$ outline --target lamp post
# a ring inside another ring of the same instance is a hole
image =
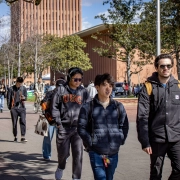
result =
[[[160,28],[160,0],[157,0],[157,23],[156,30],[156,34],[157,44],[156,42],[157,46],[157,56],[161,54],[161,43]]]

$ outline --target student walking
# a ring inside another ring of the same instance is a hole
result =
[[[91,102],[84,104],[83,105],[80,111],[78,121],[78,132],[82,139],[87,151],[88,151],[91,165],[94,175],[94,180],[113,180],[114,173],[118,163],[118,154],[120,146],[124,144],[127,136],[129,127],[127,115],[122,103],[116,101],[111,98],[110,97],[114,84],[114,80],[110,74],[106,73],[102,75],[97,75],[95,79],[95,86],[98,92],[98,93]]]
[[[1,83],[0,86],[0,113],[3,113],[4,105],[4,100],[6,92],[6,88],[4,84]]]
[[[83,73],[81,69],[77,67],[73,67],[68,70],[67,82],[59,87],[58,87],[54,95],[52,106],[52,115],[56,122],[58,127],[58,131],[56,143],[57,143],[58,161],[58,167],[55,173],[55,179],[60,180],[63,175],[63,171],[66,165],[66,160],[70,154],[70,146],[71,146],[73,162],[72,167],[72,180],[81,180],[82,163],[83,147],[82,141],[80,137],[77,132],[77,122],[80,109],[83,103],[85,103],[90,100],[89,94],[86,89],[81,86],[81,82],[83,77]]]
[[[94,97],[97,93],[97,91],[94,85],[93,81],[90,81],[90,82],[87,88],[86,88],[91,98],[93,99]]]
[[[34,93],[35,97],[34,104],[35,108],[37,105],[37,101],[38,97],[45,95],[44,94],[44,90],[45,90],[44,86],[45,86],[43,82],[42,83],[42,78],[38,78],[38,81],[35,85]]]
[[[48,130],[48,136],[44,136],[42,149],[43,155],[44,160],[51,160],[51,142],[53,138],[53,137],[55,130],[57,135],[57,127],[54,125],[49,125]],[[64,84],[66,82],[62,79],[58,79],[56,82],[52,82],[52,84],[48,90],[48,92],[47,92],[45,97],[43,98],[46,99],[50,96],[53,96],[54,90],[55,88],[59,87],[59,86]]]
[[[168,180],[180,180],[180,119],[180,85],[178,81],[171,74],[174,61],[171,55],[167,54],[162,54],[156,57],[154,64],[156,71],[147,79],[147,83],[142,88],[139,94],[138,106],[137,113],[137,126],[138,138],[142,146],[143,151],[145,151],[150,157],[151,162],[150,169],[150,180],[161,180],[162,176],[162,172],[164,161],[166,153],[171,161],[172,172]]]
[[[23,102],[27,100],[27,91],[25,87],[23,85],[23,81],[24,81],[22,77],[17,77],[15,85],[14,85],[8,89],[7,98],[7,104],[8,108],[10,111],[12,120],[13,132],[14,137],[14,141],[17,142],[17,127],[18,117],[19,117],[21,133],[21,142],[27,142],[26,138],[25,140],[26,128],[26,113],[25,102]]]

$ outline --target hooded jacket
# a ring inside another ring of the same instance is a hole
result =
[[[139,95],[138,103],[137,118],[137,126],[138,138],[143,148],[150,147],[150,142],[157,142],[161,143],[168,142],[176,142],[180,140],[180,90],[178,86],[179,83],[172,75],[165,87],[161,84],[158,78],[158,74],[156,71],[153,75],[146,80],[151,83],[152,87],[152,92],[150,96],[147,93],[146,87],[144,85]]]
[[[63,84],[65,85],[61,85],[57,88],[56,88],[53,96],[53,100],[51,104],[51,108],[52,116],[58,126],[60,125],[62,128],[65,127],[75,127],[77,126],[77,122],[80,109],[83,103],[90,101],[90,98],[88,93],[86,89],[81,86],[78,87],[74,92],[72,91],[67,83]]]
[[[98,99],[98,95],[97,94],[93,100],[93,104],[92,111],[90,111],[90,102],[87,103],[83,105],[80,111],[80,112],[78,120],[78,132],[82,139],[84,144],[87,148],[89,151],[93,151],[99,154],[104,155],[113,155],[117,153],[118,153],[120,145],[123,145],[127,136],[129,127],[128,120],[124,107],[119,101],[117,106],[114,99],[110,99],[109,105],[108,105],[105,110],[104,108],[100,103]],[[119,108],[119,116],[118,113],[118,109],[116,108]],[[90,121],[90,117],[92,117],[92,120]],[[94,128],[89,128],[90,126]],[[89,120],[90,122],[91,124],[89,124]]]
[[[94,97],[97,93],[97,91],[94,85],[94,83],[90,83],[87,88],[87,92],[88,91],[91,98],[95,98]]]

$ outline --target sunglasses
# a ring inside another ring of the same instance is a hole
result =
[[[162,69],[166,69],[164,68],[167,67],[167,69],[171,69],[172,67],[172,65],[170,64],[166,64],[168,65],[160,65],[158,66]]]
[[[75,81],[73,82],[79,82],[77,81],[81,82],[82,80],[82,78],[71,78]]]

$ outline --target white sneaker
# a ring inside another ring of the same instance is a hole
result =
[[[61,180],[61,179],[63,175],[63,170],[58,168],[57,169],[55,173],[55,179],[57,180]]]

